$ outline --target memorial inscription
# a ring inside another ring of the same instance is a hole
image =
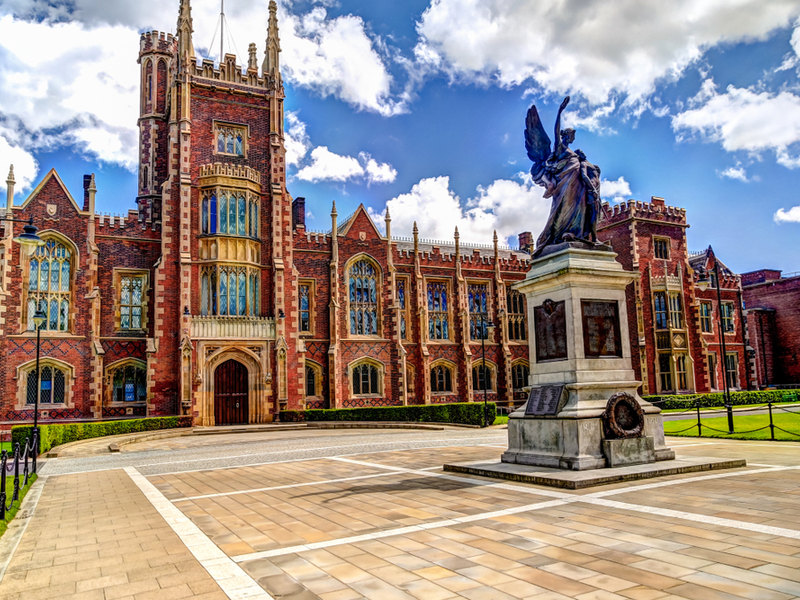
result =
[[[567,359],[567,339],[565,301],[554,302],[548,298],[542,305],[534,307],[534,321],[536,352],[536,361],[540,362]]]
[[[582,320],[584,343],[584,353],[586,358],[622,357],[622,353],[619,314],[617,301],[581,300]]]
[[[560,406],[560,402],[564,389],[564,385],[548,385],[531,389],[525,411],[525,416],[553,416],[558,413]]]

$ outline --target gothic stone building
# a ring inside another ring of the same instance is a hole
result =
[[[0,353],[4,364],[0,376],[0,423],[31,421],[37,393],[43,421],[86,420],[129,416],[190,414],[198,425],[270,422],[287,409],[373,406],[482,400],[485,385],[489,401],[511,403],[527,382],[529,369],[525,299],[509,286],[525,276],[529,255],[494,244],[480,247],[459,244],[458,234],[448,243],[392,238],[389,213],[383,236],[362,207],[339,223],[334,203],[330,233],[305,231],[303,198],[293,200],[286,188],[284,133],[284,92],[279,65],[279,41],[275,1],[271,2],[265,57],[260,69],[252,43],[245,71],[227,54],[219,65],[195,59],[190,0],[181,0],[177,36],[149,31],[140,40],[141,93],[138,209],[122,216],[96,215],[94,177],[84,178],[82,198],[74,198],[56,172],[50,171],[21,205],[13,206],[14,178],[10,173],[6,217],[33,220],[46,244],[28,255],[13,240],[21,225],[3,222],[0,264]],[[38,306],[47,316],[41,332],[41,367],[38,379],[35,367],[36,335],[32,317]]]
[[[617,259],[625,268],[639,273],[639,279],[628,287],[627,297],[633,368],[642,384],[640,391],[643,395],[721,391],[724,387],[726,376],[731,390],[749,389],[753,386],[751,354],[748,349],[746,320],[743,311],[741,277],[733,273],[720,261],[720,294],[726,355],[723,362],[720,335],[719,305],[715,279],[704,292],[698,285],[700,272],[712,269],[716,259],[710,246],[706,251],[694,253],[688,251],[686,233],[688,226],[685,209],[666,205],[663,198],[653,197],[650,202],[627,201],[612,207],[605,205],[598,226],[598,237],[610,244],[618,254]]]

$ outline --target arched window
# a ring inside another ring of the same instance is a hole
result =
[[[529,366],[524,363],[516,363],[512,365],[512,382],[514,390],[519,390],[528,385],[529,375]]]
[[[320,365],[311,361],[307,361],[305,368],[305,393],[306,397],[322,397],[322,369]]]
[[[237,133],[235,140],[235,144],[234,153],[239,156],[241,156],[244,154],[243,147],[243,138],[241,133]]]
[[[201,208],[201,216],[202,228],[201,230],[203,234],[209,234],[209,203],[208,194],[204,192],[203,196]]]
[[[144,365],[137,362],[124,364],[118,367],[109,369],[109,377],[111,384],[111,401],[116,403],[129,402],[145,402],[147,393],[146,378],[146,372]]]
[[[523,294],[516,290],[510,290],[507,295],[508,321],[508,336],[510,341],[523,341],[527,339],[527,330],[525,308],[525,298]]]
[[[38,246],[30,261],[29,266],[27,311],[27,330],[34,330],[33,316],[37,308],[41,309],[47,317],[40,329],[55,331],[67,331],[69,327],[69,313],[71,294],[72,252],[63,244],[51,239],[43,246]]]
[[[18,369],[20,385],[25,387],[20,390],[22,402],[27,405],[34,405],[38,394],[40,404],[63,405],[69,401],[69,394],[73,373],[70,366],[44,357],[40,363],[39,373],[37,377],[35,360],[23,365]]]
[[[352,387],[353,395],[367,395],[374,396],[380,394],[380,372],[377,366],[369,362],[365,362],[352,367]]]
[[[453,376],[451,368],[443,364],[432,366],[431,373],[431,391],[434,393],[453,393],[453,386],[452,384]]]
[[[246,200],[244,195],[240,195],[238,201],[238,235],[244,236],[247,235],[246,222],[247,205]]]
[[[445,340],[449,339],[449,317],[448,294],[447,284],[443,282],[432,282],[427,284],[428,310],[429,340]]]
[[[350,333],[354,335],[377,335],[377,320],[378,310],[377,291],[378,287],[376,270],[372,263],[364,258],[354,263],[349,269],[350,325]]]
[[[483,390],[492,391],[494,390],[494,385],[493,368],[488,363],[484,365],[479,363],[472,368],[473,393],[483,392]]]
[[[40,369],[40,388],[39,404],[63,404],[65,399],[66,383],[66,377],[64,371],[55,367],[45,366]],[[35,368],[27,374],[27,404],[35,404],[37,389],[37,374]]]

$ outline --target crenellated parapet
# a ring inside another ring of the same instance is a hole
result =
[[[630,219],[656,221],[681,225],[686,225],[686,212],[684,208],[665,205],[664,199],[659,197],[652,197],[650,202],[645,202],[633,200],[628,200],[612,206],[605,202],[598,221],[598,228],[610,226]]]
[[[160,32],[155,30],[142,33],[140,37],[140,55],[148,53],[159,53],[172,56],[177,50],[178,46],[178,39],[171,33]]]

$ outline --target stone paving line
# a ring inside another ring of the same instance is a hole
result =
[[[472,600],[520,599],[641,600],[731,600],[744,598],[783,600],[800,596],[800,531],[761,523],[614,500],[607,497],[689,484],[694,497],[698,486],[749,476],[753,482],[770,473],[791,473],[800,468],[796,462],[706,475],[679,476],[666,481],[621,486],[590,493],[569,493],[434,471],[440,467],[400,467],[350,455],[326,457],[335,463],[381,469],[384,473],[169,499],[137,468],[87,472],[48,478],[46,493],[0,587],[0,600],[51,598],[95,600],[197,597],[206,600],[229,598],[272,598],[259,575],[265,574],[271,585],[290,577],[308,587],[274,597],[294,600],[367,598],[371,600],[468,598]],[[521,492],[549,500],[316,543],[288,546],[270,552],[228,556],[181,509],[180,500],[223,498],[276,490],[410,475],[441,481],[464,482],[481,488]],[[449,560],[448,568],[433,565],[411,569],[423,559],[413,557],[413,548],[443,535],[459,538],[482,536],[472,543],[499,553],[473,556],[475,547],[462,546],[476,562]],[[696,548],[665,541],[646,540],[646,529],[612,539],[605,524],[617,514],[634,523],[639,519],[662,520],[665,529],[689,531],[691,522],[705,527],[690,534],[709,537]],[[502,531],[539,513],[541,517],[525,523],[548,533],[529,532],[529,548],[523,550],[497,541]],[[717,539],[732,540],[735,530],[745,536],[724,558],[734,565],[705,560],[721,547]],[[622,556],[623,552],[633,552],[635,569],[609,563],[606,558]],[[444,447],[440,445],[416,447],[416,441],[399,464],[414,464],[413,454]],[[646,572],[672,593],[658,591],[634,580]],[[777,554],[776,536],[795,546]],[[385,561],[378,550],[368,561],[363,549],[385,548]],[[404,446],[400,441],[377,446],[387,459],[386,447]],[[520,581],[534,574],[543,588]],[[566,538],[557,537],[567,524],[575,531]],[[304,458],[266,463],[278,465],[310,460]],[[464,439],[450,440],[468,446],[495,447],[484,443],[464,444]],[[87,487],[96,491],[89,499],[80,494]],[[376,444],[353,444],[348,448],[367,448]],[[676,448],[701,444],[675,443]]]

